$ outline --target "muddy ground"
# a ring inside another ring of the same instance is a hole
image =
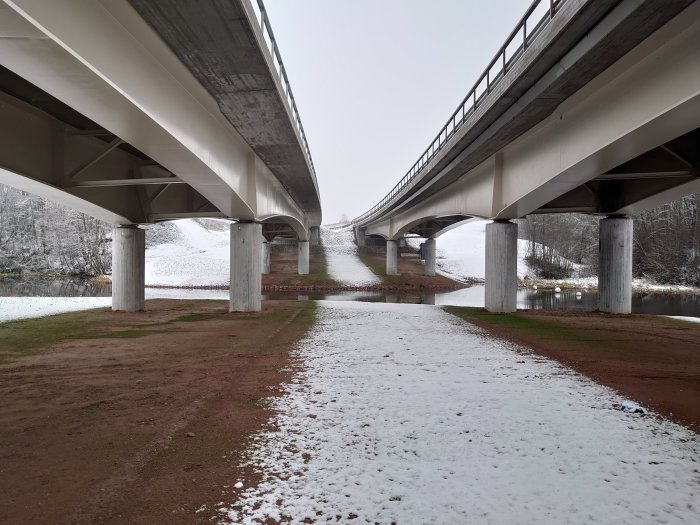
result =
[[[527,347],[537,354],[556,360],[590,377],[599,383],[610,387],[642,405],[700,432],[700,324],[647,315],[617,315],[600,313],[524,311],[513,314],[491,314],[482,309],[449,307],[448,310],[484,328],[493,335]]]
[[[162,524],[212,523],[218,503],[236,501],[236,481],[256,482],[256,474],[239,467],[250,434],[264,427],[272,413],[264,402],[289,377],[283,368],[290,363],[289,349],[307,332],[314,319],[314,302],[264,302],[261,314],[228,314],[226,301],[148,301],[146,314],[126,314],[101,310],[2,324],[0,327],[0,523]],[[522,312],[512,315],[487,314],[483,309],[449,308],[453,312],[497,335],[568,365],[652,409],[696,430],[700,429],[700,326],[659,317],[549,312]]]
[[[288,362],[290,348],[304,335],[314,318],[314,302],[265,302],[261,314],[228,314],[226,301],[148,301],[146,313],[130,314],[99,311],[82,312],[0,325],[0,524],[33,524],[92,523],[109,524],[211,523],[218,502],[234,500],[238,478],[251,482],[254,474],[237,468],[248,435],[263,426],[272,413],[261,400],[274,394],[277,386],[287,378],[281,370]]]

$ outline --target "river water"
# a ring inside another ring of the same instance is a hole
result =
[[[264,295],[263,299],[303,300],[307,299],[344,300],[369,302],[410,303],[480,307],[484,307],[484,285],[477,285],[467,288],[443,293],[422,295],[398,295],[381,292],[338,292],[329,294],[275,293]],[[0,283],[0,297],[110,297],[111,285],[75,278],[49,279],[33,278],[29,279],[1,278]],[[575,291],[556,293],[550,291],[521,289],[518,293],[518,309],[585,311],[591,311],[597,309],[597,292],[583,292],[578,298]],[[687,294],[633,293],[633,313],[700,317],[700,296]],[[228,299],[228,290],[185,289],[167,288],[146,288],[146,298]]]

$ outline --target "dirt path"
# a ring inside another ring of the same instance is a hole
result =
[[[147,302],[147,313],[132,314],[92,311],[0,325],[0,481],[0,524],[58,523],[210,523],[219,501],[235,499],[233,485],[243,476],[236,465],[248,435],[262,427],[272,413],[259,401],[271,395],[286,376],[280,370],[287,364],[290,347],[303,336],[313,320],[314,302],[266,302],[260,314],[228,314],[226,302],[157,300]]]
[[[700,325],[656,316],[640,315],[613,315],[600,313],[521,311],[516,314],[490,314],[482,309],[447,307],[449,311],[481,326],[497,337],[504,338],[532,349],[535,353],[554,359],[565,364],[603,384],[616,390],[633,400],[695,430],[700,432]]]

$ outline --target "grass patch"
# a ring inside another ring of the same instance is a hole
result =
[[[8,361],[17,357],[34,354],[41,349],[68,340],[90,339],[135,338],[145,336],[155,332],[151,331],[131,329],[125,330],[100,330],[90,328],[88,323],[89,315],[84,313],[78,313],[1,323],[0,328],[0,363]]]
[[[611,347],[608,349],[614,349],[606,338],[600,337],[585,331],[563,327],[553,322],[548,322],[515,314],[491,313],[482,308],[468,307],[456,307],[450,306],[445,309],[452,314],[467,320],[471,320],[496,327],[503,328],[544,339],[592,343],[600,347]]]
[[[189,314],[183,315],[173,320],[169,323],[180,322],[193,322],[209,320],[218,316],[215,314],[200,314],[197,313],[193,314]]]

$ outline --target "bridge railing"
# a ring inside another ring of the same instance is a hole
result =
[[[411,183],[475,111],[514,65],[537,36],[549,23],[567,0],[534,0],[500,49],[432,142],[404,176],[382,200],[365,213],[354,219],[351,223],[360,223],[390,205],[398,194]]]
[[[275,69],[280,79],[287,102],[292,111],[294,124],[301,138],[303,150],[311,168],[313,177],[316,177],[315,170],[309,146],[290,84],[268,16],[262,0],[255,0],[253,4],[254,11],[261,28],[264,40],[272,57]]]

